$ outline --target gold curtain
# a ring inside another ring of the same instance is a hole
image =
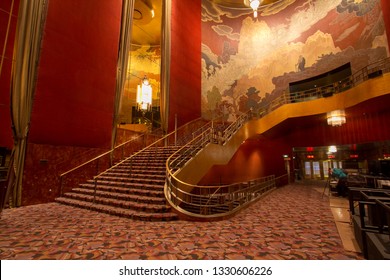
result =
[[[120,37],[118,56],[117,67],[116,87],[114,103],[114,114],[112,130],[112,135],[111,148],[114,149],[116,142],[116,136],[117,128],[124,89],[125,84],[127,76],[129,61],[129,53],[130,49],[133,19],[134,4],[135,0],[123,0],[122,11]]]
[[[171,40],[171,0],[164,0],[163,3],[162,29],[162,34],[161,69],[161,92],[160,105],[161,123],[161,127],[166,134],[168,129],[169,111],[169,96],[170,78]]]
[[[21,206],[22,183],[25,157],[31,114],[35,90],[38,63],[42,38],[44,21],[46,17],[46,12],[47,0],[21,0],[19,6],[18,17],[15,38],[11,79],[11,118],[14,142],[15,186],[13,193],[13,201],[15,206]]]

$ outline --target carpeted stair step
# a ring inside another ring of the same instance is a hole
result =
[[[105,173],[106,176],[113,176],[127,178],[140,178],[147,179],[151,178],[160,180],[165,181],[166,177],[165,173],[163,174],[159,174],[151,173],[147,174],[131,172],[132,171],[126,171],[128,172],[122,171],[113,170]]]
[[[156,168],[158,169],[165,166],[165,161],[164,161],[160,163],[154,162],[125,162],[121,163],[118,167],[123,167],[130,168],[128,167],[134,168],[145,169],[143,168],[151,169]]]
[[[155,170],[159,170],[164,169],[165,165],[165,162],[158,164],[137,163],[124,162],[123,162],[114,168],[115,169],[119,168],[120,169],[127,169],[132,168],[130,169],[150,170],[154,171]]]
[[[67,205],[95,211],[112,215],[129,218],[131,219],[145,221],[168,221],[177,220],[178,216],[174,213],[170,212],[158,213],[150,213],[121,208],[100,204],[95,204],[90,202],[84,201],[80,201],[62,197],[56,199],[57,202]]]
[[[100,175],[98,181],[110,181],[114,182],[131,183],[147,184],[151,184],[164,185],[165,181],[164,177],[161,179],[146,177],[137,176],[135,177],[113,176],[103,175],[101,177]]]
[[[162,147],[156,150],[148,149],[120,163],[97,176],[95,186],[95,179],[91,179],[80,184],[71,191],[66,193],[61,197],[56,199],[57,202],[68,205],[135,219],[149,221],[163,221],[174,220],[179,217],[175,214],[170,212],[171,208],[166,202],[164,192],[164,188],[166,177],[166,161],[180,146],[166,148]]]
[[[138,174],[143,175],[141,174],[148,175],[153,175],[155,174],[165,176],[166,172],[166,168],[155,168],[151,169],[139,168],[121,167],[117,167],[114,169],[111,170],[113,171],[122,173],[133,174]]]
[[[100,204],[118,207],[126,209],[130,209],[147,212],[154,212],[158,213],[170,211],[170,207],[164,204],[162,205],[158,205],[149,203],[145,203],[130,201],[111,198],[108,198],[96,196],[95,199],[95,203]],[[63,198],[72,199],[78,201],[82,201],[93,202],[94,198],[93,194],[91,195],[82,194],[76,193],[66,193]]]
[[[160,163],[165,161],[172,155],[165,155],[159,156],[151,155],[145,156],[141,156],[137,155],[139,156],[135,156],[130,159],[123,161],[126,162],[138,162],[145,163],[143,162],[152,163]]]
[[[125,182],[121,182],[105,180],[97,180],[98,185],[111,186],[120,186],[129,188],[133,188],[149,190],[154,190],[159,191],[157,190],[163,191],[164,187],[163,185],[146,184],[142,183],[131,182],[129,183]],[[95,185],[94,180],[88,180],[87,183]]]
[[[96,190],[96,196],[102,197],[105,198],[117,199],[136,202],[141,203],[147,203],[161,205],[166,205],[166,201],[164,197],[161,197],[149,196],[147,192],[143,195],[128,194],[115,192]],[[65,196],[72,193],[85,195],[94,195],[95,193],[94,189],[76,188],[74,188],[71,193],[66,193]]]
[[[143,196],[158,197],[165,198],[164,193],[160,190],[155,191],[153,190],[148,190],[142,189],[130,188],[121,186],[115,187],[117,186],[110,186],[98,185],[97,187],[97,191],[115,192],[118,193],[130,194]],[[79,184],[79,188],[94,190],[95,186],[94,184],[82,183],[84,184]]]

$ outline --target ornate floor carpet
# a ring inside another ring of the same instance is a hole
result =
[[[234,260],[253,259],[276,260],[323,260],[363,259],[360,254],[344,250],[329,204],[328,197],[315,190],[315,185],[294,184],[277,189],[264,197],[229,220],[214,222],[195,222],[183,221],[159,222],[146,222],[117,217],[54,203],[44,204],[4,210],[0,220],[0,259],[21,259],[25,260],[54,259],[105,259],[116,260],[120,259],[171,260],[191,259],[202,260]]]

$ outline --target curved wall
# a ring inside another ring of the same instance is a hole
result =
[[[336,68],[346,63],[351,63],[353,73],[372,63],[389,56],[390,22],[390,3],[385,0],[349,1],[334,0],[330,1],[308,1],[303,0],[287,1],[277,7],[277,13],[273,13],[275,5],[260,11],[258,20],[253,19],[250,12],[229,10],[217,7],[208,0],[202,0],[202,6],[204,11],[202,21],[202,116],[206,118],[221,116],[226,120],[234,120],[236,115],[249,109],[267,104],[288,90],[289,83],[307,79]],[[200,184],[232,182],[285,172],[285,165],[281,154],[291,154],[294,145],[308,146],[366,142],[389,139],[390,135],[385,132],[389,116],[385,109],[378,109],[377,104],[388,100],[378,101],[375,97],[365,106],[356,106],[360,95],[372,90],[371,86],[376,83],[377,79],[353,92],[357,95],[348,101],[338,97],[333,105],[319,100],[318,105],[306,104],[310,113],[303,108],[287,105],[266,116],[257,125],[258,136],[245,141],[229,163],[214,165],[201,180]],[[330,128],[326,123],[325,114],[328,110],[344,108],[350,106],[349,112],[355,116],[349,118],[345,126],[338,128]],[[290,118],[300,119],[305,124],[298,124]],[[320,119],[315,125],[306,119]],[[371,107],[373,111],[363,113]]]
[[[211,167],[199,181],[199,185],[218,184],[224,184],[249,180],[273,174],[279,176],[286,172],[283,155],[286,154],[293,158],[292,151],[294,147],[358,144],[376,141],[385,141],[390,139],[390,132],[387,128],[390,118],[390,111],[387,104],[390,104],[390,72],[381,77],[370,79],[355,87],[334,96],[310,101],[283,105],[260,119],[248,122],[243,128],[246,132],[247,138],[232,157],[228,157],[221,161],[214,160],[214,166],[209,160],[205,160]],[[347,123],[339,127],[329,126],[326,121],[326,113],[341,107],[346,108]],[[290,170],[293,170],[292,162],[290,162]],[[228,154],[234,154],[230,150]]]

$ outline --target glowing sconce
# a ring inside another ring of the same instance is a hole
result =
[[[346,123],[345,111],[343,110],[333,110],[335,111],[328,112],[327,115],[327,121],[328,125],[336,126],[340,126]]]
[[[329,146],[328,151],[330,153],[336,153],[337,151],[337,147],[333,145],[331,146]]]

